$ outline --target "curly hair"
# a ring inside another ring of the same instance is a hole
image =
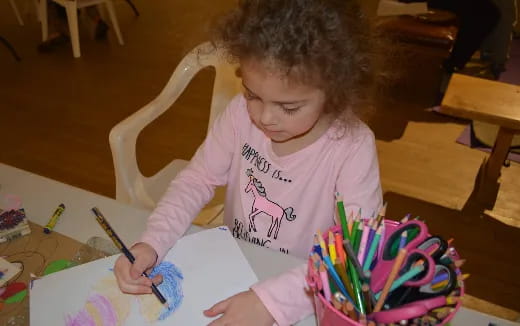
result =
[[[373,34],[369,23],[356,0],[239,0],[238,6],[220,20],[216,27],[213,37],[214,46],[224,49],[232,61],[238,61],[242,59],[255,59],[269,65],[269,67],[286,73],[289,78],[322,89],[326,96],[326,111],[334,113],[338,118],[353,112],[359,116],[372,110],[371,92],[374,88],[375,51]]]

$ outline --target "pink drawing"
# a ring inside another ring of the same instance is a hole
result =
[[[274,239],[277,239],[278,234],[283,217],[285,216],[288,221],[292,221],[297,217],[293,213],[293,208],[291,207],[284,209],[277,204],[269,200],[266,196],[265,189],[260,181],[253,177],[252,172],[249,170],[245,173],[249,176],[250,180],[245,189],[246,194],[247,193],[251,192],[254,198],[251,212],[249,215],[249,233],[252,230],[257,231],[254,221],[255,216],[263,212],[271,217],[272,221],[266,237],[270,237],[274,229]]]

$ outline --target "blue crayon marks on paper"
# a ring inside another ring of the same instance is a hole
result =
[[[182,304],[183,298],[182,284],[183,276],[179,268],[170,262],[164,261],[153,269],[150,275],[151,278],[158,274],[163,275],[163,282],[158,287],[159,290],[167,300],[169,307],[164,309],[158,319],[163,320],[171,315]]]

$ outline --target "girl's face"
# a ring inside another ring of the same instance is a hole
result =
[[[253,123],[268,137],[274,142],[282,143],[297,139],[304,142],[308,138],[310,144],[328,128],[324,113],[325,95],[323,91],[317,88],[292,81],[286,76],[266,68],[261,61],[253,60],[241,60],[240,69],[244,91],[244,96],[247,102],[248,113]]]

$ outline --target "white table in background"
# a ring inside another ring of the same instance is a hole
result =
[[[30,220],[40,225],[44,226],[60,202],[66,204],[66,209],[54,230],[83,243],[93,236],[97,236],[109,239],[97,223],[90,210],[93,207],[98,207],[121,237],[124,242],[129,244],[137,241],[145,226],[146,219],[150,212],[121,203],[109,198],[28,172],[0,163],[0,196],[10,194],[19,196],[23,202],[23,206]],[[263,280],[303,263],[303,260],[254,245],[241,240],[236,241],[260,281]],[[500,326],[511,325],[520,326],[520,324],[497,318],[473,310],[462,308],[452,323],[455,326],[469,325],[474,326],[487,326],[490,322]],[[301,326],[307,326],[316,325],[314,317],[309,317],[296,325]],[[193,225],[187,233],[194,233],[203,229]]]

